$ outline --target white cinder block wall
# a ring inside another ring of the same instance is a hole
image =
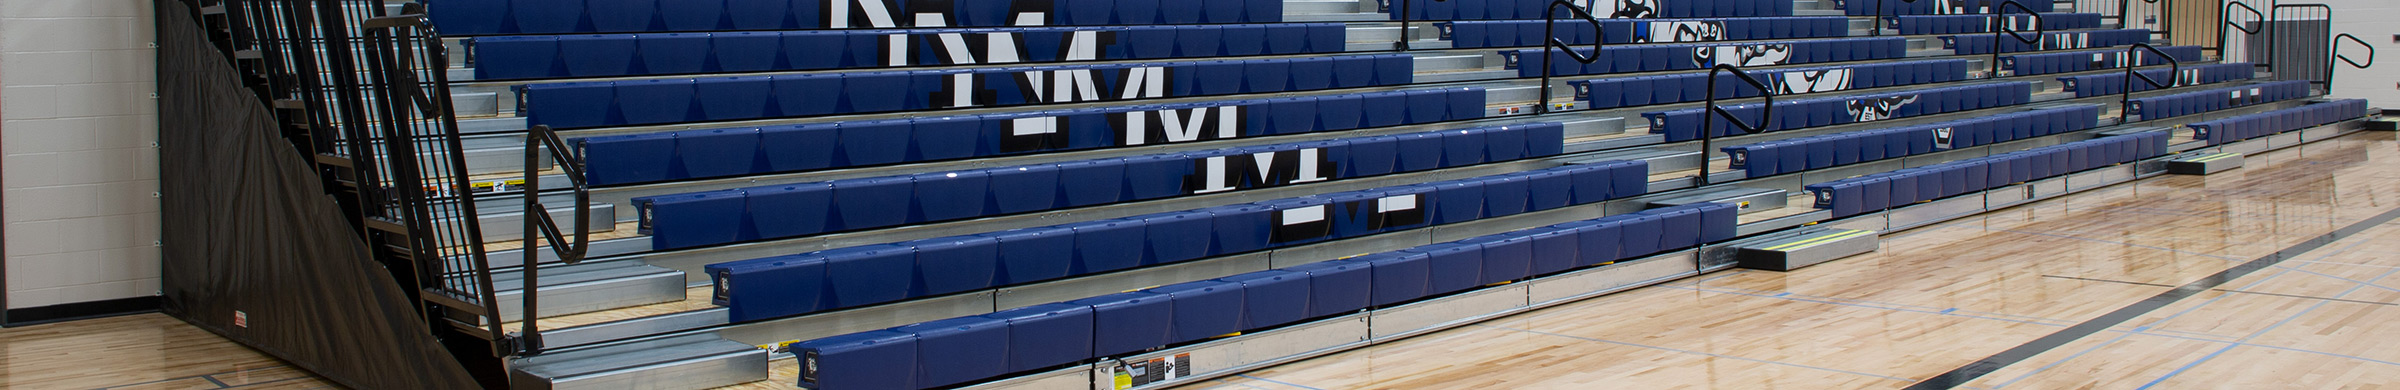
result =
[[[151,0],[0,0],[0,156],[0,235],[5,235],[6,306],[11,309],[154,295],[160,286],[159,215],[157,155],[153,146],[157,129]]]
[[[2394,34],[2400,34],[2400,23],[2394,23],[2389,17],[2400,11],[2400,1],[2388,0],[2316,0],[2311,2],[2323,3],[2335,8],[2333,27],[2333,34],[2349,33],[2374,46],[2381,58],[2369,69],[2361,70],[2337,61],[2333,91],[2335,97],[2369,99],[2372,106],[2387,108],[2400,108],[2400,45],[2394,44]],[[2343,54],[2365,63],[2365,51],[2344,40]]]

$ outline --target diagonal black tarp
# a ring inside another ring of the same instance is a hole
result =
[[[363,239],[351,228],[302,155],[279,134],[269,110],[240,82],[239,74],[210,42],[197,21],[196,9],[180,0],[156,1],[160,166],[163,219],[163,310],[190,323],[275,356],[349,387],[388,389],[464,389],[477,387],[467,370],[439,345],[391,275],[370,259]],[[244,326],[234,324],[237,310],[247,316]]]

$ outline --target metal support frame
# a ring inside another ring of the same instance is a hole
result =
[[[2327,73],[2325,81],[2328,94],[2331,91],[2335,74],[2338,67],[2333,61],[2338,60],[2359,69],[2366,69],[2373,64],[2376,50],[2373,45],[2367,43],[2351,34],[2343,33],[2335,36],[2329,44],[2329,57],[2327,61]],[[2368,50],[2366,64],[2361,64],[2341,54],[2341,39],[2347,39]]]
[[[2002,77],[1999,71],[2000,57],[2003,52],[2000,48],[2000,37],[2005,34],[2023,43],[2039,45],[2046,39],[2046,32],[2041,14],[2032,10],[2015,0],[2007,0],[1994,9],[1993,16],[1997,25],[1993,33],[1993,45],[1990,49],[1992,56],[1987,62],[1989,69],[1986,79],[1996,79]],[[2010,23],[1998,23],[1998,19],[2006,17],[2009,6],[2013,6],[2030,16],[2034,35],[2029,39]]]
[[[1539,104],[1535,111],[1537,115],[1551,112],[1553,66],[1553,53],[1563,52],[1578,63],[1589,64],[1598,61],[1605,41],[1605,32],[1599,20],[1569,0],[1553,0],[1546,9],[1544,21],[1545,45],[1542,57],[1541,72],[1541,88]],[[1576,19],[1589,23],[1594,32],[1593,53],[1588,56],[1575,52],[1570,44],[1555,37],[1555,23],[1557,19],[1554,12],[1563,5]]]
[[[1764,83],[1739,67],[1729,64],[1716,64],[1708,74],[1707,93],[1703,108],[1703,122],[1701,128],[1701,152],[1700,175],[1697,179],[1698,186],[1710,185],[1710,166],[1706,161],[1709,154],[1714,153],[1713,142],[1715,130],[1712,124],[1718,116],[1722,116],[1734,127],[1742,130],[1748,134],[1759,134],[1772,124],[1775,92]],[[1744,82],[1759,90],[1764,100],[1760,116],[1761,120],[1754,124],[1740,120],[1729,111],[1717,104],[1718,96],[1717,82],[1719,73],[1730,72]]]
[[[2171,87],[2176,77],[2180,77],[2180,62],[2147,43],[2138,43],[2127,49],[2125,57],[2129,61],[2134,61],[2133,56],[2140,51],[2147,51],[2168,60],[2171,66],[2169,75],[2171,82],[2162,83],[2144,74],[2136,72],[2138,62],[2125,67],[2125,75],[2121,91],[2119,124],[2125,123],[2131,112],[2129,108],[2130,97],[2134,91],[2131,88],[2132,82],[2137,78],[2155,88],[2162,89]]]
[[[2218,26],[2218,34],[2219,38],[2215,48],[2221,61],[2226,58],[2225,53],[2229,43],[2231,34],[2224,34],[2222,30],[2225,27],[2231,27],[2247,36],[2255,36],[2259,34],[2266,28],[2267,15],[2239,0],[2229,0],[2220,14]],[[2236,7],[2246,11],[2261,25],[2254,28],[2247,28],[2231,20],[2230,16]],[[2253,64],[2254,69],[2265,64]],[[2244,45],[2247,53],[2247,44]]]

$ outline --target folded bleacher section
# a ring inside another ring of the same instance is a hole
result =
[[[2130,45],[2136,43],[2145,43],[2151,41],[2151,31],[2144,29],[2119,29],[2109,30],[2056,32],[2038,33],[2036,42],[2028,43],[2004,34],[1997,36],[1988,34],[1944,36],[1944,47],[1952,49],[1959,55],[1992,54],[1996,50],[2000,53],[2009,53],[2053,50],[2095,48]]]
[[[2088,105],[2042,109],[1955,120],[1888,128],[1825,134],[1727,147],[1720,149],[1727,154],[1731,168],[1744,170],[1748,177],[1763,177],[1887,159],[1892,159],[2086,130],[2096,127],[2101,107]]]
[[[1701,203],[1546,226],[1362,256],[1015,309],[816,339],[791,345],[813,371],[799,385],[820,390],[939,388],[1012,373],[1042,369],[1244,332],[1263,330],[1310,319],[1393,305],[1577,268],[1592,267],[1733,238],[1737,212],[1731,204]]]
[[[643,233],[653,236],[654,249],[670,249],[868,229],[1216,193],[1220,193],[1422,171],[1551,156],[1561,153],[1562,127],[1552,122],[1404,134],[1072,161],[960,171],[874,177],[634,198]]]
[[[731,321],[742,322],[871,305],[918,297],[1053,280],[1428,227],[1523,214],[1646,194],[1648,165],[1638,161],[1614,161],[1435,182],[1332,193],[1085,222],[837,249],[708,265],[707,272],[716,284],[714,303],[730,308]]]
[[[2048,31],[2098,28],[2102,26],[2100,13],[2043,13],[2039,18],[2041,26],[2034,26],[2035,17],[2020,14],[2002,15],[1998,16],[1986,14],[1970,15],[1905,15],[1893,17],[1890,27],[1895,29],[1902,35],[1919,35],[1981,33],[1998,31],[2004,26],[2021,32]]]
[[[980,0],[933,1],[873,0],[500,0],[426,0],[435,27],[448,36],[633,32],[686,32],[748,30],[986,27],[1263,23],[1283,21],[1283,0],[1210,1],[1110,0]]]
[[[1807,185],[1805,189],[1813,195],[1815,208],[1830,210],[1836,219],[1955,196],[1981,192],[1985,190],[2165,155],[2171,132],[2153,131],[2063,144],[1985,157],[1953,161]]]
[[[1621,19],[1602,20],[1597,35],[1587,24],[1562,22],[1552,25],[1539,20],[1469,21],[1449,22],[1444,32],[1454,48],[1488,48],[1542,46],[1546,36],[1574,44],[1590,44],[1597,40],[1610,44],[1695,42],[1841,37],[1848,33],[1847,17],[1747,17],[1743,18],[1662,19],[1651,20]],[[1546,25],[1554,27],[1556,31],[1543,31]]]
[[[1848,16],[1936,15],[1957,15],[1990,14],[1999,12],[2004,0],[1921,0],[1912,2],[1896,0],[1881,1],[1865,0],[1842,0],[1837,2]],[[2019,2],[2028,10],[2048,14],[2055,10],[2055,4],[2047,1],[2034,1],[2032,2]],[[2016,13],[2025,11],[2011,7],[2006,12]]]
[[[1893,59],[1906,56],[1907,40],[1900,37],[1855,37],[1845,38],[1773,41],[1749,41],[1726,43],[1684,43],[1629,46],[1603,46],[1597,54],[1587,48],[1574,49],[1582,55],[1602,58],[1590,64],[1577,62],[1563,52],[1550,56],[1550,73],[1555,76],[1704,69],[1720,64],[1743,66],[1760,66]],[[1540,77],[1542,70],[1543,48],[1501,51],[1506,63],[1505,68],[1518,70],[1518,77]]]
[[[476,80],[611,77],[624,76],[878,68],[986,64],[1020,64],[1182,58],[1339,53],[1345,51],[1346,26],[1336,23],[1282,23],[1274,24],[982,28],[926,30],[828,30],[634,34],[508,36],[477,37],[469,41],[476,56]]]
[[[2024,104],[2030,101],[2034,85],[2020,82],[2002,82],[1872,94],[1780,100],[1774,102],[1773,116],[1758,124],[1763,131],[1778,131],[1864,122]],[[1664,135],[1667,143],[1701,139],[1705,111],[1699,107],[1641,114],[1649,121],[1651,133]],[[1745,121],[1757,121],[1766,111],[1765,104],[1728,105],[1727,111]],[[1727,120],[1718,119],[1706,130],[1718,138],[1743,133]],[[1725,83],[1719,83],[1719,88],[1727,88]]]
[[[2186,125],[2195,131],[2195,138],[2206,141],[2210,146],[2262,137],[2359,118],[2368,114],[2368,102],[2360,99],[2345,99],[2328,102],[2315,103],[2296,107],[2191,123]]]
[[[1785,95],[1950,82],[1966,79],[1967,61],[1950,59],[1786,68],[1754,72],[1776,95]],[[1706,94],[1691,91],[1706,91],[1709,80],[1706,74],[1690,73],[1567,81],[1578,100],[1584,101],[1588,108],[1598,109],[1703,101]],[[1744,85],[1732,75],[1721,75],[1717,83],[1723,98],[1757,97],[1759,92]]]
[[[2135,71],[2151,80],[2166,82],[2171,87],[2218,83],[2252,79],[2256,74],[2255,67],[2248,63],[2221,63],[2187,66],[2179,74],[2170,69],[2152,69]],[[2076,97],[2115,95],[2125,93],[2128,86],[2135,92],[2154,90],[2158,88],[2138,78],[2128,80],[2124,73],[2108,73],[2060,77],[2064,90],[2076,93]]]
[[[2108,51],[2104,52],[2076,52],[2025,54],[2001,57],[2001,68],[2016,76],[2063,73],[2122,68],[2134,63],[2138,66],[2169,65],[2168,58],[2162,58],[2145,51]],[[2165,46],[2156,48],[2176,60],[2190,62],[2202,59],[2202,49],[2197,46]]]
[[[2194,91],[2134,98],[2127,102],[2123,110],[2130,115],[2145,120],[2153,120],[2306,97],[2312,93],[2310,83],[2305,80],[2286,80]]]

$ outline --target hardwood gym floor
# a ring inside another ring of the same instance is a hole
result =
[[[1989,375],[1959,379],[1962,388],[2378,388],[2400,381],[2400,255],[2400,223],[2382,223],[2210,287],[2209,277],[2400,207],[2400,145],[2391,133],[2366,133],[2249,158],[2249,167],[2207,177],[2159,177],[1886,236],[1882,251],[1792,272],[1726,271],[1229,377],[1189,388],[1255,389],[1438,388],[1900,388],[1982,361]],[[282,362],[161,315],[151,314],[0,330],[0,388],[95,389],[336,388]],[[782,360],[772,381],[745,387],[793,388],[791,360]]]
[[[1964,388],[2380,388],[2400,382],[2400,264],[2400,223],[2361,224],[2365,230],[2210,287],[2210,276],[2266,256],[2400,207],[2400,147],[2389,133],[2368,133],[2252,157],[2245,168],[2207,177],[2161,177],[1888,235],[1881,251],[1791,272],[1737,271],[1716,273],[1248,373],[1190,387],[1219,389],[1620,388],[1906,388],[1972,364],[1988,375],[1940,377]]]

